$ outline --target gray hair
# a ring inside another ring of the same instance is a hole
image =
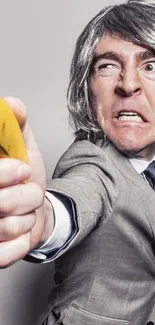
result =
[[[70,76],[70,81],[67,93],[68,105],[70,116],[70,121],[79,139],[86,139],[84,138],[96,139],[103,136],[103,132],[99,127],[92,110],[89,96],[88,79],[91,69],[95,50],[97,45],[102,37],[107,34],[111,35],[115,35],[139,45],[143,46],[147,48],[155,49],[155,3],[143,1],[130,0],[124,3],[108,6],[99,12],[87,25],[77,40],[76,46],[71,65]]]

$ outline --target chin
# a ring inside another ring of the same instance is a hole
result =
[[[145,143],[141,143],[141,144],[136,142],[126,141],[118,142],[120,143],[113,141],[115,142],[113,142],[115,146],[118,150],[124,154],[129,157],[135,157],[139,158],[146,159],[146,160],[152,158],[152,157],[155,153],[155,142],[147,144]]]
[[[129,137],[128,138],[124,136],[122,137],[110,137],[110,141],[114,144],[116,148],[120,151],[134,152],[141,149],[145,147],[145,143],[143,146],[142,140],[140,144],[138,140],[137,142],[137,139]]]

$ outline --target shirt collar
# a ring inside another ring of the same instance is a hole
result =
[[[155,160],[155,155],[152,160],[148,161],[143,160],[134,158],[130,158],[129,160],[132,165],[139,174],[141,174],[148,166],[151,162]]]

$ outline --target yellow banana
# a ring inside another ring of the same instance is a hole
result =
[[[17,120],[11,108],[7,103],[6,101],[1,98],[0,99],[0,158],[6,158],[10,157],[11,158],[15,158],[23,161],[28,164],[28,157],[21,130]]]

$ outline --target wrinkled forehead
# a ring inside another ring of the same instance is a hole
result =
[[[133,48],[136,50],[145,50],[146,48],[149,49],[149,48],[153,50],[154,49],[145,44],[139,44],[131,40],[128,40],[122,37],[112,34],[113,35],[108,34],[104,34],[99,40],[96,46],[94,51],[94,55],[102,53],[105,51],[112,51],[112,50],[120,52],[120,51],[124,51],[124,52],[128,51]]]
[[[128,40],[122,37],[115,35],[106,34],[101,37],[96,46],[94,51],[94,55],[93,60],[103,54],[108,53],[115,53],[123,57],[130,56],[130,55],[135,56],[133,55],[137,56],[138,53],[149,52],[153,57],[155,54],[155,46],[154,48],[145,44],[141,44],[137,42],[138,43],[131,41],[133,40]]]

